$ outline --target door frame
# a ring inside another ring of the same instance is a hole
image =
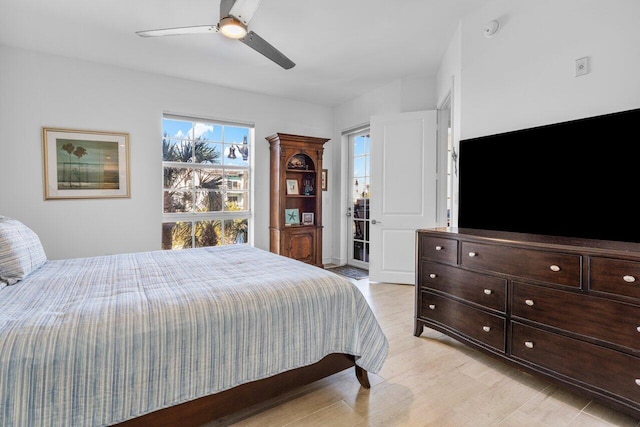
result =
[[[449,152],[449,141],[448,128],[451,128],[451,138],[453,143],[453,135],[452,92],[448,91],[442,102],[439,105],[437,109],[437,167],[439,180],[437,190],[438,212],[438,217],[439,223],[443,226],[453,218],[453,199],[452,194],[454,169],[453,168],[452,158]],[[449,198],[451,198],[451,211],[447,213],[449,205]],[[452,146],[453,149],[457,152],[456,148]],[[448,174],[451,170],[451,175]]]
[[[451,171],[451,175],[446,177],[446,187],[442,188],[445,193],[444,198],[445,205],[447,202],[446,197],[451,197],[450,204],[451,208],[449,220],[451,227],[457,227],[458,211],[458,163],[459,143],[456,119],[456,103],[455,76],[451,76],[449,85],[443,96],[437,106],[437,110],[440,118],[441,111],[449,110],[449,114],[448,119],[451,130],[451,140],[452,156],[448,151],[448,143],[446,135],[438,135],[438,141],[439,147],[443,147],[439,156],[439,165],[443,165],[446,174],[447,169]],[[440,132],[441,127],[439,122],[438,128]]]
[[[347,230],[346,234],[347,246],[347,263],[345,264],[368,270],[369,266],[369,262],[361,261],[354,258],[353,232],[351,227],[354,220],[354,211],[348,209],[353,207],[353,185],[353,145],[351,142],[352,138],[365,132],[370,133],[370,127],[366,127],[346,134],[347,138],[347,190],[345,194],[346,198],[346,210],[345,215],[347,218]],[[368,245],[369,237],[367,234],[365,240]],[[366,224],[368,220],[365,220],[365,230],[367,229]]]
[[[348,261],[348,234],[352,230],[349,228],[350,222],[350,218],[346,216],[347,211],[349,195],[351,190],[349,174],[349,135],[371,128],[369,121],[341,130],[340,151],[340,187],[338,197],[339,202],[336,214],[339,219],[338,224],[339,234],[334,236],[339,243],[339,253],[334,255],[332,260],[335,265],[346,265]]]
[[[370,127],[370,122],[368,121],[342,130],[341,135],[339,155],[340,159],[340,193],[338,197],[338,234],[333,237],[338,239],[338,254],[333,253],[332,262],[337,265],[346,265],[348,260],[348,239],[346,233],[350,232],[349,225],[349,219],[346,215],[347,211],[349,194],[351,190],[349,175],[349,135]],[[448,109],[451,131],[452,147],[459,153],[459,143],[457,139],[456,124],[456,106],[455,77],[451,76],[449,87],[437,104],[436,110]],[[447,187],[439,195],[440,201],[444,200],[444,206],[448,205],[445,201],[448,193],[452,198],[451,205],[450,220],[452,228],[457,226],[457,206],[458,192],[457,188],[458,182],[457,177],[453,174],[448,180],[445,173],[445,180]],[[449,158],[447,151],[446,138],[444,142],[444,149],[442,149],[440,135],[438,135],[438,165],[448,165],[453,171],[457,166],[457,160]]]

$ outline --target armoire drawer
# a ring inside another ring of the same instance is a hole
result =
[[[547,288],[514,281],[511,300],[512,316],[530,320],[589,337],[640,351],[640,306],[623,303],[578,293]]]
[[[640,403],[640,358],[585,342],[523,325],[512,321],[512,344],[511,353],[513,357],[556,372],[585,384],[627,399],[636,403]]]
[[[597,257],[590,257],[590,289],[596,291],[636,298],[640,298],[640,262],[613,259]]]
[[[462,242],[460,265],[469,268],[518,276],[525,279],[530,279],[567,286],[579,288],[581,283],[582,256],[579,255],[495,245],[471,242]]]
[[[500,316],[495,315],[473,308],[465,304],[447,298],[423,291],[421,295],[420,313],[423,318],[433,320],[466,336],[481,342],[501,352],[505,352],[505,318]]]
[[[439,291],[504,313],[506,310],[506,279],[495,276],[463,270],[457,267],[440,264],[427,261],[422,261],[420,270],[422,273],[421,282],[421,286]]]
[[[421,235],[419,239],[419,246],[420,244],[419,252],[422,258],[426,258],[434,261],[457,265],[458,247],[458,241],[454,239],[450,239],[428,236],[423,236]]]

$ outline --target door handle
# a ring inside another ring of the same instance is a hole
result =
[[[372,222],[371,223],[375,225],[376,224],[381,224],[381,221],[378,221],[374,219],[370,221]]]
[[[347,217],[351,217],[353,215],[350,213],[351,212],[347,213],[346,214]]]

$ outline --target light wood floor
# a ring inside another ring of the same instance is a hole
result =
[[[238,414],[232,418],[208,425],[208,427],[235,426],[279,427],[284,426],[480,426],[556,427],[563,426],[640,426],[638,421],[595,402],[552,385],[546,381],[523,373],[493,358],[469,348],[442,334],[426,328],[420,338],[413,337],[414,286],[371,283],[365,279],[353,282],[359,287],[369,302],[390,343],[389,355],[381,372],[376,375],[370,373],[371,389],[367,390],[360,387],[352,368],[290,393],[283,397]]]

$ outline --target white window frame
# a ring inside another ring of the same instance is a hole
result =
[[[242,219],[247,219],[247,244],[253,246],[254,236],[253,206],[254,202],[254,155],[255,131],[254,124],[245,122],[221,120],[173,113],[163,113],[162,119],[166,119],[209,124],[223,127],[223,136],[225,126],[241,127],[248,128],[249,166],[214,164],[200,164],[192,162],[171,162],[162,160],[162,170],[164,175],[164,167],[183,167],[207,169],[236,170],[245,170],[249,173],[246,195],[248,199],[248,209],[241,211],[186,212],[174,213],[164,213],[164,176],[161,180],[162,198],[161,197],[162,223],[191,222],[192,242],[192,247],[195,247],[195,223],[201,221],[220,220],[222,225],[222,238],[224,239],[224,228],[225,220]],[[233,193],[233,189],[227,189],[226,180],[223,184],[225,194],[229,190]],[[236,242],[223,242],[221,245],[232,244]],[[165,138],[163,129],[161,141]],[[221,155],[225,155],[224,150]]]

